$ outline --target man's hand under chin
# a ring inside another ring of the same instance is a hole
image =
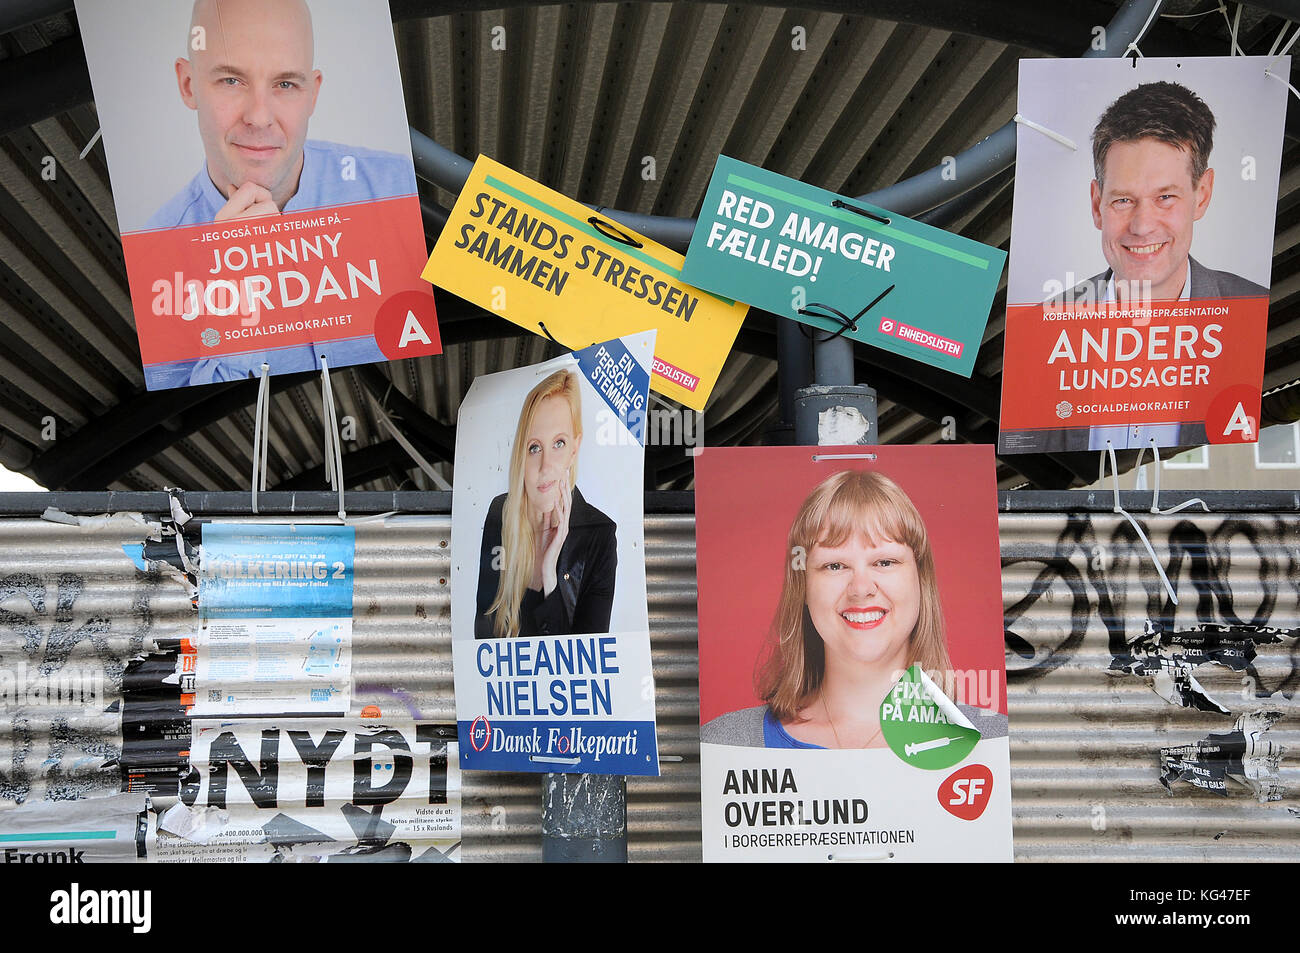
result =
[[[214,215],[214,223],[234,219],[280,214],[281,210],[275,203],[269,190],[251,181],[245,183],[236,189],[232,187],[228,195],[228,202]]]

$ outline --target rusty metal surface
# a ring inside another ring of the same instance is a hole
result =
[[[1252,667],[1240,673],[1212,663],[1197,667],[1195,677],[1230,716],[1170,705],[1141,678],[1110,671],[1116,648],[1139,636],[1146,618],[1162,618],[1176,629],[1200,622],[1259,623],[1294,632],[1300,625],[1300,515],[1290,511],[1137,517],[1164,562],[1180,600],[1174,608],[1127,522],[1081,491],[1055,512],[1004,512],[1001,516],[1004,604],[1007,622],[1015,855],[1020,860],[1300,860],[1300,776],[1294,755],[1283,756],[1280,780],[1290,791],[1281,801],[1260,804],[1246,787],[1230,782],[1225,796],[1176,784],[1172,796],[1159,785],[1159,749],[1227,731],[1241,712],[1275,708],[1284,715],[1268,736],[1295,752],[1298,642],[1291,634],[1260,648]],[[142,527],[122,515],[74,527],[26,517],[0,517],[0,671],[102,679],[106,711],[5,699],[0,710],[0,805],[102,795],[117,790],[122,670],[127,659],[156,640],[187,634],[196,623],[185,585],[166,573],[139,573],[120,547],[143,539]],[[357,520],[353,716],[367,704],[387,713],[440,721],[454,721],[449,630],[449,518],[443,513],[363,517]],[[646,519],[647,576],[663,777],[628,780],[628,850],[630,861],[699,860],[698,719],[694,521],[690,514],[664,514]],[[539,776],[472,773],[463,777],[463,858],[468,861],[533,861],[541,859],[542,785]]]

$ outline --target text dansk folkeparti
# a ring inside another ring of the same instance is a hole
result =
[[[188,322],[202,316],[227,317],[239,314],[244,327],[259,324],[262,312],[294,308],[310,303],[316,306],[329,299],[347,302],[366,296],[383,297],[377,258],[370,258],[359,264],[344,259],[340,246],[342,231],[306,237],[300,236],[212,248],[212,264],[206,274],[219,277],[199,279],[176,273],[172,282],[160,278],[153,285],[155,314],[178,314]]]
[[[539,715],[562,716],[613,715],[613,685],[608,675],[619,674],[616,637],[586,637],[573,637],[533,642],[526,639],[484,641],[476,649],[476,666],[480,675],[487,680],[487,715],[526,716]]]
[[[522,242],[519,246],[470,222],[463,223],[454,245],[507,273],[559,297],[571,273],[554,262],[569,262],[579,238],[484,191],[476,195],[468,215]],[[663,312],[689,322],[698,304],[698,298],[655,273],[646,271],[593,244],[585,243],[578,246],[572,261],[572,268],[587,272],[618,290]],[[553,260],[525,252],[526,246],[545,253]]]
[[[853,231],[841,231],[838,225],[812,219],[797,212],[790,212],[779,230],[780,235],[798,244],[839,255],[847,259],[888,272],[895,253],[895,246]],[[714,222],[705,245],[739,258],[797,277],[809,276],[809,281],[816,281],[823,257],[720,222]],[[775,221],[775,210],[765,202],[724,189],[716,214],[759,230],[768,229]]]
[[[535,726],[525,733],[512,735],[498,726],[491,729],[490,749],[492,753],[505,753],[554,756],[569,758],[590,755],[596,763],[604,756],[635,756],[638,752],[639,731],[635,728],[620,734],[608,734],[601,730],[589,731],[578,725],[564,727],[547,727],[544,738],[540,727]]]
[[[1168,362],[1206,360],[1218,357],[1223,352],[1222,343],[1216,335],[1224,331],[1221,324],[1209,324],[1202,328],[1189,325],[1103,328],[1096,334],[1086,328],[1062,328],[1048,359],[1049,367],[1060,360],[1070,364],[1086,364],[1095,360],[1106,365],[1127,364],[1142,359],[1149,362]],[[1208,384],[1210,365],[1195,363],[1167,363],[1162,366],[1149,366],[1088,368],[1059,371],[1059,391],[1137,387],[1182,387]]]

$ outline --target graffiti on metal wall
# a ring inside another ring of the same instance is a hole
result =
[[[1254,682],[1259,698],[1281,692],[1289,696],[1300,683],[1295,633],[1300,614],[1300,522],[1271,515],[1250,516],[1140,519],[1179,598],[1175,606],[1132,526],[1111,514],[1072,513],[1053,519],[1060,525],[1054,539],[1035,524],[1034,540],[1018,541],[1004,531],[1003,558],[1008,679],[1025,681],[1043,677],[1078,654],[1090,630],[1104,634],[1113,670],[1121,672],[1133,663],[1133,645],[1143,639],[1150,621],[1169,633],[1214,623],[1262,634],[1256,645],[1285,637],[1290,645],[1290,670],[1270,680],[1259,676],[1252,659],[1241,668]],[[1013,575],[1030,580],[1023,594],[1007,582]]]
[[[1140,677],[1169,704],[1230,717],[1230,709],[1208,693],[1194,675],[1199,666],[1241,675],[1242,701],[1293,696],[1300,679],[1300,544],[1300,522],[1272,515],[1150,519],[1143,525],[1178,600],[1172,598],[1132,524],[1113,515],[1065,514],[1054,539],[1045,531],[1049,518],[1034,521],[1034,533],[1018,543],[1012,526],[1003,523],[1004,618],[1009,680],[1034,681],[1090,650],[1094,653],[1084,664],[1095,664],[1100,643],[1109,651],[1108,675]],[[1160,782],[1171,795],[1180,781],[1227,797],[1234,782],[1264,802],[1281,799],[1287,792],[1278,775],[1283,749],[1265,736],[1282,713],[1268,709],[1242,714],[1231,729],[1188,745],[1159,749]],[[1272,652],[1266,676],[1256,668],[1264,645]]]
[[[0,576],[0,712],[6,726],[0,746],[0,803],[20,803],[34,799],[63,800],[116,790],[121,783],[117,765],[122,750],[119,714],[124,662],[142,651],[154,623],[151,600],[164,579],[156,573],[137,573],[126,604],[116,594],[109,605],[93,606],[85,576],[71,571],[46,575],[18,572]]]

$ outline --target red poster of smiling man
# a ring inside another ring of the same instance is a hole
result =
[[[1268,58],[1235,57],[1168,60],[1027,60],[1021,62],[1016,195],[1009,274],[1000,449],[1004,454],[1250,442],[1257,438],[1273,232],[1287,86],[1266,72]],[[1289,60],[1272,64],[1277,76],[1286,76]]]
[[[698,575],[702,830],[706,861],[946,860],[1011,860],[1009,757],[994,458],[989,446],[934,447],[856,447],[708,448],[696,460],[696,524]]]
[[[127,0],[112,4],[81,1],[78,13],[104,133],[147,385],[152,390],[258,375],[264,361],[274,374],[440,353],[431,289],[418,278],[426,250],[388,8],[381,0],[343,3],[338,0]]]

